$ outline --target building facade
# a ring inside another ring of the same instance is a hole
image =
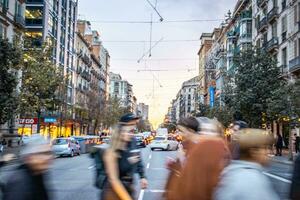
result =
[[[118,74],[117,74],[110,72],[110,77],[109,75],[110,83],[110,95],[112,98],[116,98],[120,100],[121,106],[125,108],[128,108],[129,111],[133,111],[135,106],[134,105],[133,93],[132,86],[128,81],[122,79],[122,77]]]
[[[40,46],[45,42],[53,46],[52,58],[55,64],[59,67],[63,69],[64,75],[67,79],[67,85],[64,102],[66,104],[59,115],[51,116],[56,118],[57,122],[55,130],[59,129],[59,132],[67,136],[72,135],[74,128],[74,124],[73,122],[75,115],[73,108],[75,101],[75,80],[76,53],[75,49],[77,14],[78,5],[77,0],[26,0],[25,21],[24,46],[25,48],[32,47],[36,47]],[[48,124],[43,124],[41,132],[51,128],[47,128]],[[46,118],[50,113],[46,113],[41,115]],[[61,126],[58,129],[57,126]]]
[[[14,36],[18,36],[21,37],[23,33],[25,26],[25,2],[21,0],[0,0],[0,37],[4,38],[8,38],[11,42],[13,40]]]
[[[149,106],[143,103],[139,103],[137,107],[137,112],[138,116],[139,116],[144,120],[148,120],[149,118]]]
[[[0,0],[0,38],[5,38],[9,40],[9,42],[13,42],[14,39],[21,41],[22,41],[23,34],[25,26],[25,2],[21,0]],[[13,118],[12,119],[2,126],[0,126],[0,130],[7,131],[8,129],[8,132],[13,133],[15,130],[16,124],[18,127],[18,121]],[[16,73],[19,78],[21,77],[21,73],[20,71],[16,71]],[[17,87],[17,91],[19,90],[21,82],[20,81]],[[17,124],[14,122],[17,121]]]
[[[168,115],[167,113],[168,118],[172,123],[176,123],[181,118],[191,116],[196,114],[197,110],[198,102],[200,101],[199,88],[200,83],[199,80],[200,80],[198,76],[195,77],[183,83],[181,88],[178,92],[176,97],[173,101],[172,99],[171,105],[168,109]]]

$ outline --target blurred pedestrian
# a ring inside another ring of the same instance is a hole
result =
[[[233,136],[232,134],[232,140],[230,144],[230,149],[232,157],[232,159],[239,159],[239,146],[236,140],[237,137],[240,130],[247,128],[248,128],[248,124],[246,122],[242,121],[235,121],[233,125],[232,132]]]
[[[180,200],[186,199],[209,200],[213,198],[213,192],[218,182],[220,173],[223,169],[228,163],[230,158],[229,151],[221,135],[223,134],[221,126],[216,120],[212,120],[207,118],[198,118],[198,124],[199,122],[198,130],[199,136],[197,141],[192,141],[195,143],[186,158],[183,165],[176,188],[176,195],[173,196],[173,199]]]
[[[7,182],[4,189],[3,196],[3,200],[47,200],[51,199],[48,191],[47,182],[47,172],[53,159],[51,148],[49,142],[45,140],[42,136],[38,135],[33,135],[28,143],[21,152],[21,164],[14,173],[12,173]]]
[[[176,196],[178,191],[176,187],[178,183],[181,171],[184,161],[188,155],[193,146],[198,142],[199,138],[197,137],[198,133],[198,128],[199,124],[195,117],[189,117],[188,118],[184,118],[180,119],[177,126],[177,130],[179,134],[182,138],[182,145],[180,145],[180,147],[178,151],[177,156],[174,160],[169,160],[167,164],[167,168],[168,168],[170,172],[168,178],[165,189],[166,191],[164,198],[168,199],[175,199]]]
[[[294,170],[292,180],[290,196],[291,200],[299,200],[300,198],[300,155],[298,155],[295,161]]]
[[[298,153],[299,151],[299,137],[296,132],[295,134],[294,132],[294,135],[292,139],[293,141],[293,147],[295,152]]]
[[[264,168],[263,168],[268,162],[268,145],[272,144],[272,138],[266,131],[258,129],[242,129],[238,135],[237,139],[240,149],[240,156],[239,160],[233,160],[230,165],[226,167],[222,173],[221,180],[215,192],[215,200],[280,200],[273,188],[271,183],[267,177],[267,176],[263,174]]]
[[[283,141],[283,138],[281,134],[277,134],[276,145],[275,143],[276,149],[276,154],[274,155],[278,156],[282,156]]]
[[[141,188],[144,189],[147,187],[148,183],[145,176],[144,168],[139,151],[136,146],[136,142],[133,137],[134,132],[139,118],[134,115],[130,113],[125,115],[121,118],[117,128],[112,135],[110,147],[105,151],[104,156],[104,164],[107,175],[107,179],[104,184],[102,194],[102,200],[130,200],[134,198],[134,179],[133,175],[137,172],[141,179]]]

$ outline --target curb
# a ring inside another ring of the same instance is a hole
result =
[[[293,165],[294,164],[293,161],[283,160],[274,159],[275,156],[270,156],[269,154],[269,158],[274,162],[275,162],[288,165]]]

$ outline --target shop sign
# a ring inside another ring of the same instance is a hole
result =
[[[45,123],[55,123],[57,121],[56,118],[50,117],[45,117],[44,120]]]
[[[37,124],[38,120],[37,118],[22,118],[18,120],[19,122],[19,124],[30,124],[28,125],[33,124]]]

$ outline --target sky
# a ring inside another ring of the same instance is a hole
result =
[[[203,32],[211,32],[214,27],[219,27],[221,22],[228,10],[232,11],[237,0],[126,0],[79,0],[78,11],[79,19],[84,19],[90,21],[94,30],[98,30],[103,44],[110,54],[111,58],[111,71],[119,74],[133,85],[133,91],[139,103],[143,102],[150,106],[149,118],[154,127],[158,125],[162,122],[170,104],[180,89],[183,82],[198,75],[198,58],[197,53],[200,47],[200,37]],[[147,1],[150,1],[154,6],[157,1],[156,8],[165,21],[159,23],[159,17]],[[151,21],[151,15],[154,22],[158,22],[152,24],[152,34],[150,30],[150,23],[111,23],[114,22],[137,22],[147,22]],[[210,21],[184,22],[169,22],[172,21],[181,21],[184,20],[208,20]],[[150,46],[152,46],[151,57],[149,57],[149,52]],[[153,38],[150,44],[150,34]]]

